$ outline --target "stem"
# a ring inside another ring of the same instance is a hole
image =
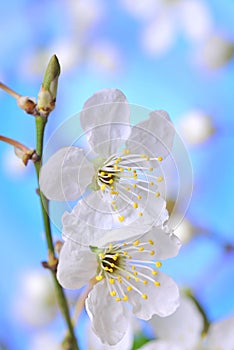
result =
[[[8,87],[4,84],[0,82],[0,88],[2,89],[16,99],[20,98],[21,96],[21,95],[15,92],[15,91]]]
[[[72,347],[71,350],[79,350],[76,339],[68,305],[63,289],[60,284],[59,284],[54,271],[51,271],[52,273],[53,280],[57,298],[58,304],[60,308],[62,314],[67,325],[69,341]],[[51,232],[51,228],[50,221],[48,213],[48,208],[49,204],[48,201],[43,194],[39,190],[40,197],[40,201],[43,218],[44,225],[48,250],[48,255],[49,263],[56,260],[54,246]],[[36,116],[36,134],[37,138],[36,147],[36,152],[41,158],[43,150],[44,133],[45,127],[47,120],[48,119],[40,116]],[[36,169],[38,184],[39,182],[39,177],[41,166],[41,160],[35,163],[35,169]]]
[[[24,152],[26,152],[30,150],[24,145],[17,141],[7,137],[0,135],[0,141],[2,141],[14,146],[15,147],[20,149]]]

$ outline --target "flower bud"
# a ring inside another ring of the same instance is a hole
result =
[[[56,55],[53,55],[48,65],[45,73],[43,82],[38,95],[38,101],[37,108],[40,114],[41,115],[47,117],[54,108],[56,99],[58,82],[58,78],[60,74],[60,65]]]

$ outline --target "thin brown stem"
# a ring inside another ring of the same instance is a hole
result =
[[[2,141],[11,145],[22,150],[22,151],[26,153],[28,151],[30,151],[30,149],[24,145],[17,141],[13,139],[0,135],[0,141]]]
[[[16,99],[20,98],[22,96],[10,88],[6,86],[6,85],[1,82],[0,83],[0,88],[9,94]]]

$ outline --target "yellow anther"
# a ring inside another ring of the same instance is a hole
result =
[[[111,190],[114,190],[114,186],[112,186],[114,185],[110,186]]]
[[[133,208],[136,208],[134,209],[138,208],[138,203],[134,202],[133,204]]]
[[[154,185],[154,182],[153,183],[152,181],[148,183],[152,186]]]
[[[133,170],[133,173],[136,174],[137,172],[137,170]]]
[[[156,281],[154,283],[155,286],[160,286],[160,282]]]
[[[105,176],[107,174],[103,171],[102,170],[100,174],[102,175],[100,176]]]
[[[125,154],[129,154],[130,152],[130,150],[128,149],[124,149],[123,152]]]
[[[152,172],[153,170],[152,166],[151,168],[150,166],[149,171]]]
[[[110,267],[109,272],[113,273],[113,269],[111,268]]]
[[[119,254],[118,251],[115,255],[118,259],[119,255]]]
[[[127,244],[128,243],[124,242],[123,241],[122,246],[127,246]]]
[[[144,252],[144,247],[139,247],[138,251],[142,252],[143,250]]]
[[[130,280],[131,277],[129,275],[125,278],[128,280]]]
[[[142,199],[142,197],[143,196],[139,195],[137,196],[138,200]]]
[[[145,284],[148,284],[148,282],[149,281],[145,280],[144,279],[143,284],[147,285]]]
[[[135,240],[137,241],[133,242],[133,246],[138,246],[140,242],[138,241],[140,240]]]
[[[148,240],[148,242],[150,245],[154,245],[154,242],[152,240]]]
[[[111,194],[114,195],[118,195],[120,193],[117,191],[111,191]]]
[[[143,216],[143,214],[144,213],[140,212],[139,211],[138,216]]]
[[[109,265],[113,268],[116,266],[114,265],[116,264],[112,263]]]
[[[104,267],[105,272],[106,271],[109,271],[109,268],[108,267]]]
[[[138,282],[141,280],[137,277],[135,277],[135,281]]]
[[[156,267],[160,268],[162,265],[162,263],[158,261],[155,262]]]
[[[117,158],[115,161],[115,164],[118,164],[119,162],[119,160]]]
[[[128,191],[130,190],[130,187],[128,187],[124,188]]]
[[[160,197],[160,193],[158,192],[156,192],[155,195],[155,197]]]
[[[123,168],[119,168],[119,171],[122,172],[125,170]]]
[[[118,170],[118,166],[116,165],[114,165],[114,170]]]
[[[114,279],[112,278],[110,278],[109,281],[110,284],[114,284]]]
[[[132,289],[132,286],[128,286],[127,289],[129,291],[133,290]]]
[[[110,203],[113,205],[117,202],[114,200]]]
[[[123,159],[120,157],[119,156],[118,161],[121,161]]]
[[[103,183],[100,188],[101,188],[102,191],[104,191],[106,187],[105,183],[104,185]]]
[[[123,253],[124,256],[127,256],[128,253],[125,251]]]
[[[111,242],[109,245],[109,250],[112,250],[113,248],[113,244]]]
[[[117,257],[119,256],[115,255],[111,257],[113,258],[112,259],[115,261],[119,258]]]
[[[141,154],[140,156],[141,158],[145,158],[147,156],[145,154]]]
[[[127,295],[123,295],[125,296],[121,299],[124,301],[127,301],[128,300],[128,296]]]
[[[150,253],[151,257],[152,256],[156,253],[155,252],[153,249]]]
[[[109,182],[111,184],[115,181],[112,179],[110,179]]]
[[[122,280],[121,276],[118,276],[117,278],[119,283],[122,283]]]
[[[129,254],[128,259],[132,259],[132,256],[130,255]]]
[[[153,270],[150,272],[154,275],[157,275],[159,273],[157,271]]]
[[[145,157],[148,162],[150,159],[150,158],[151,157],[147,156]]]
[[[163,159],[161,156],[157,158],[158,161],[162,161]]]
[[[133,188],[137,188],[137,185],[135,184],[132,185]]]
[[[111,291],[110,294],[112,296],[116,296],[116,291]]]
[[[113,205],[113,209],[116,210],[117,210],[118,206],[117,208],[117,205]]]
[[[121,301],[121,300],[118,296],[115,300],[118,302]]]
[[[139,272],[135,271],[132,273],[136,276],[139,274],[137,273]]]
[[[136,269],[135,265],[132,265],[132,270],[135,270]]]
[[[103,276],[101,275],[97,275],[96,278],[97,281],[101,281],[103,278]]]
[[[157,179],[158,182],[162,182],[163,181],[163,177],[161,176],[160,175]]]
[[[127,170],[130,171],[133,169],[130,167],[128,167]]]
[[[102,253],[99,253],[99,257],[100,259],[104,259],[105,257],[106,256]]]
[[[119,221],[122,222],[124,221],[124,216],[122,215],[118,217]]]
[[[146,300],[147,298],[148,300],[148,296],[145,294],[140,295],[142,296],[142,298]]]

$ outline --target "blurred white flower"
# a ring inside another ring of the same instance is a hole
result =
[[[159,186],[163,184],[163,174],[159,164],[170,152],[173,143],[175,131],[167,113],[163,111],[152,111],[147,119],[131,128],[130,123],[130,107],[125,96],[119,89],[106,89],[97,92],[91,98],[87,100],[80,114],[80,122],[85,134],[91,150],[89,154],[79,147],[65,147],[56,152],[42,167],[40,175],[40,189],[48,199],[60,201],[75,200],[82,196],[82,198],[74,208],[72,213],[73,217],[90,225],[104,229],[111,229],[117,225],[125,225],[136,221],[149,225],[161,225],[167,218],[166,204]]]
[[[142,46],[147,53],[153,56],[160,56],[168,52],[175,43],[179,35],[182,35],[192,43],[203,42],[206,37],[213,31],[213,21],[208,6],[203,1],[197,0],[180,0],[176,1],[156,0],[140,1],[126,0],[122,0],[123,7],[129,12],[143,21],[143,28],[140,38]]]
[[[32,338],[32,339],[28,348],[28,350],[63,350],[63,349],[57,338],[59,338],[57,336],[51,333],[45,331],[43,332],[39,332],[35,334]]]
[[[121,65],[119,52],[115,46],[109,42],[105,41],[96,40],[91,46],[90,44],[90,48],[88,52],[88,57],[87,57],[91,64],[94,64],[96,68],[99,68],[104,69],[108,71],[113,71],[117,70],[120,66]]]
[[[216,69],[221,67],[230,61],[234,56],[234,41],[226,38],[220,34],[216,34],[214,33],[207,38],[201,47],[199,51],[198,60],[199,63],[204,66],[211,69]]]
[[[150,322],[152,325],[156,336],[159,340],[151,341],[141,348],[141,350],[198,350],[196,349],[211,350],[217,349],[222,350],[233,350],[234,338],[233,328],[234,326],[234,317],[212,323],[209,328],[207,334],[203,334],[204,322],[203,317],[194,302],[189,298],[184,295],[181,295],[181,302],[179,308],[170,316],[162,318],[154,316]]]
[[[176,236],[161,229],[153,228],[139,239],[122,241],[125,234],[124,229],[115,230],[110,232],[106,239],[98,242],[93,247],[85,247],[76,242],[74,235],[65,241],[60,254],[57,275],[59,281],[63,287],[71,289],[80,288],[91,280],[95,280],[93,288],[89,294],[85,304],[94,331],[104,344],[115,345],[121,341],[126,333],[131,317],[130,310],[124,305],[127,301],[131,304],[133,313],[139,318],[146,320],[150,319],[154,313],[164,317],[174,312],[179,304],[179,293],[175,282],[168,276],[160,271],[161,261],[176,256],[180,247],[180,242]],[[92,230],[96,230],[90,227],[89,233],[84,230],[75,234],[83,236],[93,236]],[[115,240],[109,244],[111,237]]]
[[[179,124],[179,128],[181,133],[181,135],[188,144],[195,144],[193,145],[199,144],[205,141],[211,137],[215,131],[215,127],[211,118],[211,117],[204,112],[200,110],[192,110],[181,116]]]
[[[21,281],[20,289],[17,294],[17,298],[14,305],[16,314],[19,319],[23,322],[29,325],[36,326],[40,326],[48,323],[52,321],[56,315],[57,309],[54,291],[51,279],[47,271],[38,271],[34,270],[36,271],[31,271],[24,274]]]

